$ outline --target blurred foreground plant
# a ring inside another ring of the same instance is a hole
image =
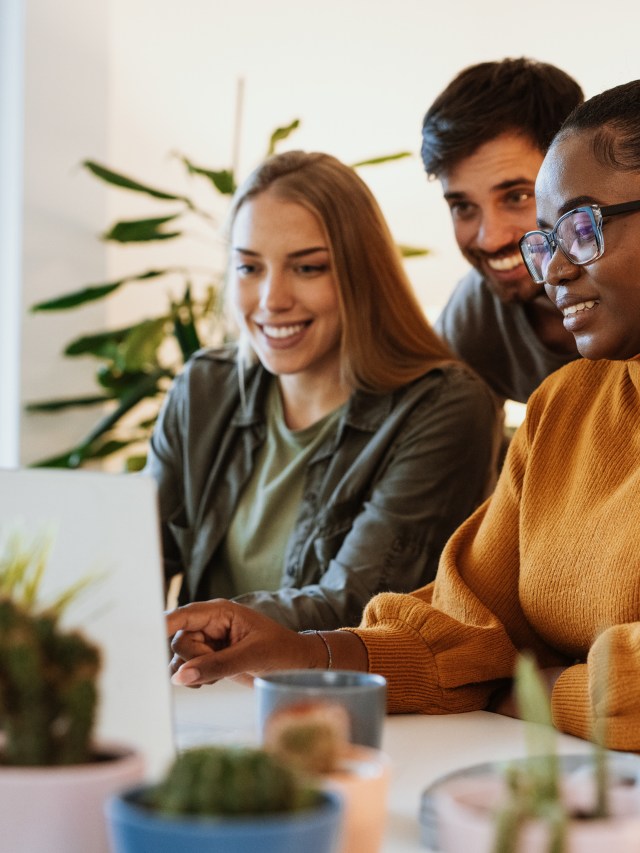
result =
[[[526,821],[536,819],[542,821],[548,829],[548,853],[562,853],[566,850],[568,825],[573,816],[562,795],[562,777],[561,762],[556,747],[556,731],[553,725],[549,695],[533,657],[525,653],[518,659],[515,675],[515,693],[520,716],[526,724],[527,759],[523,765],[509,765],[506,771],[508,793],[505,805],[498,812],[496,819],[496,835],[494,853],[518,853],[520,833]],[[603,733],[600,729],[594,733],[593,771],[595,787],[595,803],[591,812],[581,815],[581,819],[601,819],[608,816],[608,790],[609,782]]]
[[[62,613],[91,580],[83,580],[66,590],[47,606],[40,605],[38,598],[50,548],[50,540],[46,539],[27,545],[16,533],[8,539],[0,558],[0,727],[5,734],[0,754],[0,765],[37,766],[79,764],[91,761],[91,741],[98,699],[97,680],[100,667],[99,650],[79,632],[63,630],[58,623]]]

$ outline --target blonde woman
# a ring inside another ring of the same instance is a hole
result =
[[[180,603],[217,597],[236,599],[294,629],[333,628],[359,619],[364,605],[377,591],[408,590],[433,578],[441,550],[449,535],[486,495],[493,469],[496,410],[484,383],[453,358],[425,320],[412,291],[385,221],[369,189],[356,173],[329,155],[296,151],[275,156],[256,169],[234,196],[230,224],[229,296],[241,330],[238,347],[198,352],[172,387],[152,441],[148,469],[159,485],[167,577],[182,572]]]

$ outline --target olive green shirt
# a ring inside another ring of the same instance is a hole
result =
[[[292,431],[287,427],[278,383],[274,378],[271,382],[266,402],[266,440],[256,455],[254,470],[242,493],[220,552],[221,569],[228,576],[229,597],[261,590],[275,591],[280,587],[282,570],[287,543],[295,524],[303,492],[306,469],[309,461],[338,419],[343,407],[338,408],[307,428]]]

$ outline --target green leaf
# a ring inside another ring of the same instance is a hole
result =
[[[81,164],[100,179],[112,185],[125,189],[149,195],[158,199],[182,201],[190,205],[189,199],[184,196],[171,193],[153,188],[121,174],[113,171],[91,160],[86,160]]]
[[[146,454],[133,454],[125,459],[125,468],[127,472],[133,473],[138,472],[143,470],[146,464],[147,458]]]
[[[423,247],[419,247],[411,246],[404,244],[397,244],[400,252],[402,256],[406,258],[411,257],[425,256],[429,254],[429,249]]]
[[[383,155],[359,161],[350,165],[353,169],[371,165],[377,165],[410,157],[413,157],[413,153],[408,151],[404,151],[388,155]]]
[[[103,459],[138,441],[138,437],[127,440],[111,439],[104,441],[99,441],[88,444],[82,444],[60,455],[48,458],[35,463],[30,466],[36,468],[66,468],[75,469],[81,466],[83,462],[93,459]]]
[[[525,735],[528,756],[527,777],[537,798],[542,802],[554,801],[557,797],[559,781],[559,763],[555,748],[556,734],[553,724],[549,694],[543,678],[531,653],[523,653],[518,656],[515,671],[515,695],[519,715],[525,723]]]
[[[132,409],[143,399],[156,396],[159,390],[159,382],[164,378],[173,379],[173,373],[163,368],[158,368],[150,374],[145,374],[131,387],[126,391],[116,408],[101,419],[84,440],[76,446],[61,454],[34,463],[29,467],[76,468],[80,467],[85,459],[98,458],[104,442],[95,443],[105,435]],[[140,440],[141,436],[137,435],[133,438],[126,440],[126,445]]]
[[[119,281],[115,282],[96,285],[91,285],[81,290],[59,297],[39,303],[31,307],[31,312],[62,310],[66,310],[88,302],[97,300],[105,297],[120,287],[125,282]]]
[[[75,601],[90,587],[104,576],[92,574],[78,580],[60,593],[56,599],[50,604],[48,608],[57,614],[62,615],[69,605]]]
[[[155,415],[152,417],[144,419],[137,424],[138,428],[144,431],[148,432],[152,430],[154,426],[157,419]]]
[[[288,138],[300,125],[300,119],[296,119],[289,124],[290,125],[276,128],[271,135],[267,151],[267,156],[274,154],[278,143]]]
[[[112,282],[95,285],[90,285],[80,290],[33,305],[30,310],[34,312],[42,311],[65,310],[93,301],[103,298],[124,285],[131,282],[147,280],[167,274],[170,270],[153,270],[140,274],[131,276]]]
[[[131,388],[134,387],[148,375],[144,370],[128,371],[123,370],[115,363],[100,365],[96,372],[96,378],[101,386],[113,392],[115,396],[120,397]]]
[[[181,236],[181,231],[166,232],[161,230],[163,225],[178,218],[181,214],[175,214],[165,217],[151,218],[118,222],[108,231],[102,235],[102,239],[121,243],[144,242],[170,239]]]
[[[31,464],[29,467],[36,468],[65,468],[74,469],[80,466],[84,458],[76,447],[62,454],[47,458]]]
[[[537,666],[534,658],[529,654],[521,654],[517,661],[515,673],[515,690],[520,717],[525,721],[549,727],[553,727],[549,696]]]
[[[107,402],[115,398],[113,395],[106,395],[90,395],[71,398],[62,398],[54,400],[48,400],[30,403],[26,405],[26,410],[30,412],[39,412],[43,413],[60,411],[68,408],[77,407],[87,407]]]
[[[118,363],[122,370],[128,372],[140,371],[156,367],[158,362],[157,353],[160,346],[166,337],[165,332],[166,322],[164,318],[152,320],[146,320],[131,329],[119,349],[118,356]]]
[[[0,596],[11,598],[22,607],[32,609],[37,597],[53,543],[52,530],[45,528],[36,535],[31,542],[27,542],[21,530],[10,531],[4,550],[0,555]]]
[[[85,440],[84,444],[89,445],[97,438],[107,432],[129,411],[143,399],[156,396],[159,390],[159,382],[164,378],[173,379],[173,372],[159,367],[150,374],[144,374],[137,383],[130,387],[122,397],[118,406],[114,411],[104,417],[94,428]]]
[[[118,346],[135,326],[131,326],[82,336],[69,343],[63,352],[65,356],[74,357],[84,355],[91,355],[100,358],[114,358]]]
[[[183,359],[186,362],[202,345],[198,333],[193,312],[193,303],[191,297],[191,291],[189,285],[186,290],[182,303],[172,303],[173,332],[181,351]]]
[[[233,172],[225,169],[221,170],[212,170],[197,166],[185,156],[180,155],[180,158],[190,174],[196,174],[207,178],[213,185],[217,191],[224,195],[231,195],[235,192],[236,186]]]
[[[84,458],[103,459],[129,446],[139,440],[138,437],[128,439],[111,439],[95,445],[90,448]]]
[[[80,444],[62,454],[32,464],[30,467],[79,468],[85,459],[94,458],[93,454],[99,452],[100,445],[93,444],[106,434],[132,409],[142,400],[148,397],[154,397],[159,391],[158,383],[164,378],[173,378],[173,373],[159,367],[151,374],[143,376],[140,381],[128,390],[114,410],[103,417]],[[129,443],[139,440],[137,436]]]

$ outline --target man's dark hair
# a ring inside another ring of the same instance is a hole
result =
[[[423,122],[421,154],[425,168],[429,177],[438,177],[472,154],[483,144],[506,132],[515,132],[528,138],[544,153],[568,114],[584,100],[582,89],[569,75],[552,65],[525,58],[507,59],[501,61],[485,62],[463,69],[435,100],[427,112]]]
[[[635,80],[603,92],[591,98],[572,112],[565,121],[556,139],[561,140],[570,134],[593,131],[591,143],[594,155],[599,162],[607,167],[623,171],[640,171],[640,80]]]

